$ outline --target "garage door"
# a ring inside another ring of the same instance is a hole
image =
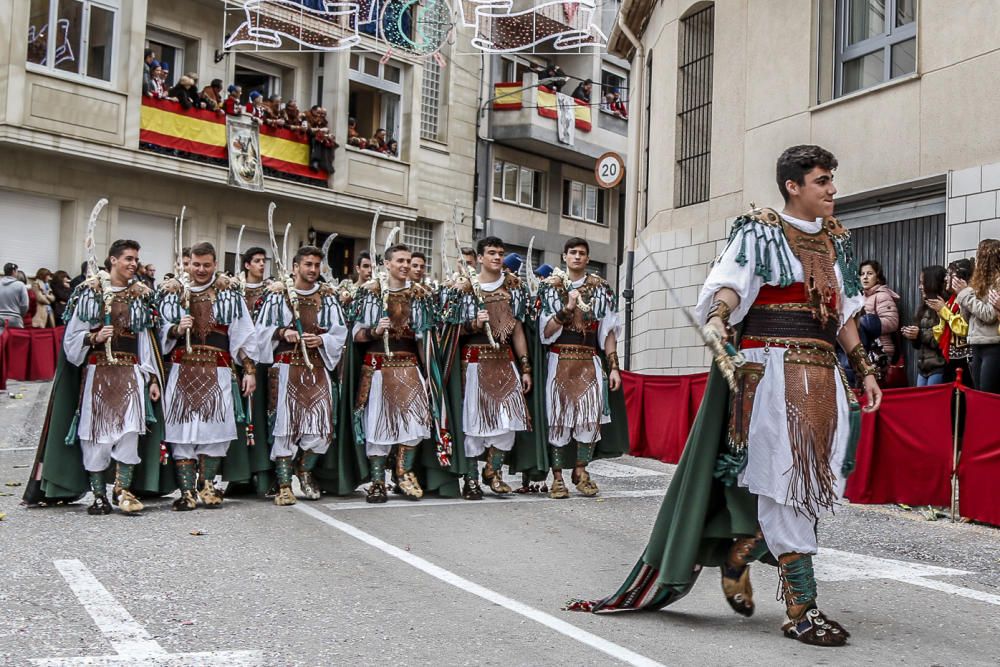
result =
[[[161,281],[165,273],[172,272],[174,263],[173,249],[174,245],[174,218],[123,209],[119,211],[117,238],[135,240],[141,245],[140,261],[145,264],[152,263],[156,268],[156,281]]]
[[[2,191],[0,195],[0,236],[3,240],[3,249],[0,253],[0,263],[14,262],[30,277],[41,267],[54,271],[63,269],[72,275],[78,274],[78,267],[62,267],[58,265],[59,235],[60,229],[61,201],[19,193]]]

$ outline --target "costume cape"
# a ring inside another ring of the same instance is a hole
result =
[[[84,468],[79,440],[76,436],[75,416],[80,404],[84,367],[76,366],[67,360],[64,351],[60,351],[45,418],[30,478],[22,499],[29,505],[62,501],[71,502],[84,496],[90,489],[88,474]],[[161,464],[161,443],[164,438],[164,420],[161,401],[150,402],[147,384],[145,392],[146,410],[146,433],[138,438],[138,453],[142,462],[134,467],[132,490],[139,496],[160,496],[169,494],[176,488],[173,467]],[[145,333],[150,336],[158,365],[161,361],[158,342],[152,329]],[[108,483],[113,483],[115,475],[113,460],[106,474]]]
[[[270,431],[267,417],[268,387],[268,372],[270,365],[258,364],[256,371],[257,387],[250,399],[252,403],[252,416],[255,445],[250,447],[247,442],[246,429],[246,416],[247,399],[241,396],[245,419],[237,424],[237,439],[232,442],[221,467],[222,479],[230,484],[226,489],[226,496],[248,491],[262,498],[271,488],[275,481],[272,462],[270,460]],[[242,369],[238,372],[242,380]]]
[[[758,529],[756,496],[745,487],[724,485],[715,475],[718,457],[728,451],[727,436],[730,397],[728,384],[714,363],[711,368],[703,399],[680,459],[658,514],[647,547],[626,580],[614,594],[599,600],[571,600],[566,607],[571,610],[598,612],[656,610],[673,603],[690,591],[703,568],[722,566],[735,538],[753,536]],[[859,434],[860,412],[852,411],[850,440],[843,471],[853,468],[854,452]],[[760,559],[775,564],[769,553]]]

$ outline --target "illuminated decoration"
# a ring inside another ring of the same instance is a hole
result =
[[[501,3],[496,0],[462,0],[462,23],[472,23],[477,31],[471,43],[478,50],[489,53],[506,53],[534,51],[537,46],[551,42],[551,48],[557,52],[589,47],[601,47],[607,45],[607,37],[593,21],[596,8],[596,0],[553,1],[536,4],[531,2],[517,3],[513,0]],[[524,4],[527,8],[515,11],[515,5]],[[474,21],[469,15],[469,10],[474,10]]]
[[[35,26],[29,26],[28,45],[29,62],[47,66],[48,24],[44,24],[36,30]],[[70,26],[69,19],[62,18],[57,20],[56,25],[57,42],[55,51],[54,66],[58,67],[61,63],[76,61],[69,36]]]
[[[394,49],[418,58],[432,57],[444,64],[439,52],[452,38],[456,24],[475,29],[471,44],[478,51],[489,53],[539,52],[536,47],[549,44],[554,52],[606,46],[607,37],[594,21],[598,0],[550,0],[538,3],[534,0],[450,0],[408,0],[225,0],[226,24],[237,26],[230,32],[227,26],[224,48],[230,50],[307,51],[342,51],[361,44],[362,35],[367,34],[388,48],[387,59]]]

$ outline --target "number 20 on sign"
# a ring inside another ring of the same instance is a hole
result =
[[[618,154],[613,152],[608,152],[599,157],[595,164],[594,171],[597,184],[601,187],[607,189],[615,187],[619,184],[624,176],[624,165],[622,157]]]

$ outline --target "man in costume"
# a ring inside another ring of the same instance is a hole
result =
[[[425,284],[425,279],[427,263],[426,255],[422,252],[417,251],[412,253],[411,260],[410,275],[410,279],[413,283],[420,284]]]
[[[777,183],[786,203],[782,213],[756,209],[735,220],[727,248],[714,265],[701,292],[695,316],[722,340],[736,340],[746,362],[735,367],[731,397],[718,363],[714,364],[701,408],[643,556],[619,592],[597,602],[572,602],[569,608],[594,611],[660,609],[689,593],[703,566],[720,566],[724,595],[735,612],[749,617],[754,611],[748,563],[759,559],[778,566],[785,609],[784,635],[810,645],[843,646],[850,634],[818,609],[812,557],[817,551],[817,521],[838,503],[854,463],[854,449],[860,429],[860,408],[836,360],[835,345],[843,346],[864,385],[867,412],[877,410],[882,399],[873,368],[866,358],[853,317],[865,305],[848,232],[832,217],[836,158],[819,146],[791,146],[777,160]],[[729,402],[728,427],[722,414]]]
[[[431,290],[408,280],[411,252],[405,245],[394,245],[386,251],[384,261],[386,269],[384,280],[371,281],[360,290],[356,298],[353,336],[355,341],[366,347],[356,402],[356,430],[364,441],[372,480],[366,500],[372,503],[386,503],[385,461],[395,446],[397,484],[407,498],[417,500],[423,496],[423,490],[413,470],[420,442],[431,437],[432,421],[427,382],[421,371],[418,344],[437,324],[436,309]]]
[[[473,268],[458,280],[449,299],[449,321],[462,326],[463,334],[460,356],[462,367],[462,422],[465,456],[474,460],[487,453],[487,461],[481,477],[493,492],[501,495],[511,493],[512,489],[502,478],[502,467],[508,453],[513,449],[517,432],[530,430],[531,423],[524,395],[532,389],[532,371],[523,323],[527,308],[528,294],[517,277],[504,271],[504,245],[501,239],[491,236],[480,240],[477,245],[477,255],[482,271],[478,276]],[[474,469],[465,475],[462,493],[466,499],[482,499],[482,493]]]
[[[86,279],[72,296],[64,316],[66,324],[63,348],[67,361],[85,369],[75,434],[79,439],[83,467],[87,472],[94,500],[87,512],[92,515],[106,515],[113,511],[106,494],[106,472],[113,458],[116,463],[113,499],[123,514],[135,515],[144,507],[131,491],[134,468],[141,462],[139,440],[147,431],[147,420],[154,420],[152,406],[147,400],[158,401],[160,394],[160,373],[158,355],[151,332],[155,322],[152,301],[153,292],[135,278],[140,246],[133,240],[117,240],[111,245],[106,266],[110,269]]]
[[[206,508],[219,507],[224,498],[213,482],[232,440],[237,440],[237,422],[245,419],[241,397],[251,397],[256,385],[257,340],[253,321],[237,282],[216,271],[216,251],[210,243],[199,243],[192,247],[188,270],[192,283],[188,291],[177,278],[166,282],[161,286],[160,304],[163,320],[160,333],[164,355],[170,355],[171,367],[164,397],[166,417],[166,439],[170,444],[181,495],[173,504],[174,511],[195,510],[199,499]],[[234,363],[243,367],[243,380],[239,381]]]
[[[571,480],[581,494],[594,497],[600,491],[585,468],[593,458],[596,445],[601,438],[601,425],[612,421],[608,392],[619,391],[621,384],[616,340],[621,333],[614,291],[602,277],[585,272],[589,261],[589,244],[582,238],[571,238],[565,242],[563,257],[567,270],[555,272],[542,283],[539,294],[542,305],[539,326],[541,342],[548,346],[546,396],[551,466],[554,479],[549,494],[551,498],[567,498],[569,494],[561,473],[567,462],[574,465]],[[575,440],[575,460],[568,460],[567,447]],[[608,368],[606,374],[601,361],[601,352],[607,357]]]
[[[268,284],[265,274],[267,259],[265,248],[257,247],[251,247],[244,252],[240,259],[245,278],[245,282],[243,286],[244,298],[247,309],[253,319],[262,304]]]
[[[323,252],[315,246],[302,246],[292,261],[292,286],[278,280],[271,284],[258,317],[258,337],[262,364],[274,363],[269,372],[269,415],[273,416],[271,460],[275,463],[279,489],[273,503],[280,506],[292,505],[297,502],[291,487],[293,472],[298,477],[304,499],[319,500],[321,491],[313,476],[316,462],[329,448],[334,435],[334,385],[331,376],[342,354],[347,332],[334,285],[318,283],[323,259]]]

